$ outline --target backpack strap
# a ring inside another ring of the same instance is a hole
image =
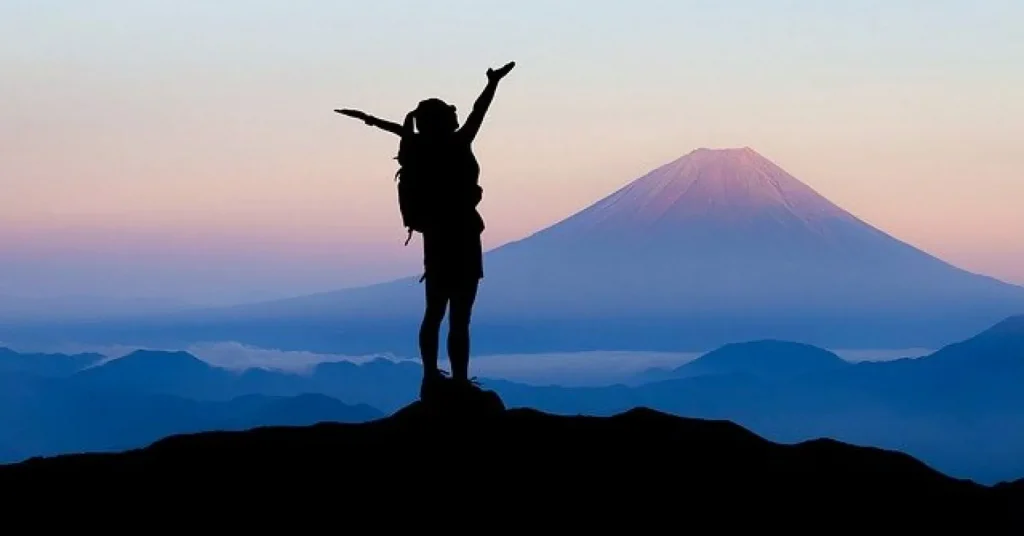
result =
[[[413,230],[412,229],[408,229],[408,235],[404,244],[406,247],[411,240],[413,234]]]

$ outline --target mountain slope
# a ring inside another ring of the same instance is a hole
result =
[[[968,365],[980,369],[999,370],[1005,373],[1009,368],[1024,375],[1024,315],[1018,315],[1006,319],[981,333],[964,341],[949,345],[932,355],[929,363],[938,366]]]
[[[38,353],[26,354],[0,347],[0,374],[23,373],[36,376],[55,377],[69,376],[104,359],[104,356],[93,353],[68,355],[64,354],[42,354]]]
[[[233,413],[221,423],[227,429],[246,429],[262,426],[306,426],[324,422],[362,422],[384,417],[381,412],[365,404],[347,405],[336,399],[320,394],[309,393],[291,397],[267,397],[259,395],[248,395],[234,399],[228,403]]]
[[[854,223],[857,219],[751,149],[746,147],[741,149],[699,149],[655,169],[545,232],[564,234],[647,234],[654,228],[680,228],[686,223],[707,224],[713,222],[749,225],[759,217],[769,215],[812,227],[836,219]]]
[[[705,354],[690,362],[671,370],[659,369],[652,369],[638,375],[634,382],[647,382],[717,374],[740,374],[771,378],[783,378],[824,371],[831,371],[852,365],[832,352],[810,345],[786,341],[762,340],[728,344]]]
[[[77,482],[104,481],[111,490],[131,489],[135,494],[178,483],[216,485],[218,494],[235,498],[260,496],[273,489],[288,489],[287,505],[305,510],[328,482],[345,482],[331,494],[333,502],[348,506],[345,522],[382,515],[391,505],[382,497],[444,484],[450,492],[418,500],[416,506],[460,504],[469,516],[486,516],[493,523],[515,511],[515,522],[573,520],[574,524],[601,525],[611,516],[645,527],[678,519],[683,508],[687,524],[713,523],[716,528],[820,528],[823,521],[847,528],[941,528],[1000,534],[1023,527],[1017,507],[1022,498],[1014,487],[990,488],[946,477],[906,455],[821,440],[790,446],[769,442],[732,423],[678,418],[641,408],[609,418],[560,417],[529,410],[513,410],[479,421],[435,420],[413,411],[356,425],[325,424],[302,428],[270,428],[238,433],[211,433],[165,439],[145,449],[111,455],[82,455],[36,460],[0,468],[0,480],[17,489],[66,489]],[[449,463],[436,463],[458,451],[461,457]]]
[[[213,367],[186,352],[170,352],[139,350],[125,356],[83,370],[74,376],[77,385],[95,390],[128,390],[151,393],[173,394],[199,399],[208,398],[210,393],[221,392],[234,375],[226,369]]]
[[[756,152],[746,149],[697,150],[653,171],[579,213],[522,241],[497,249],[488,260],[488,292],[481,295],[481,311],[513,311],[513,304],[543,305],[542,312],[560,311],[575,315],[600,316],[615,312],[631,316],[693,315],[698,312],[742,317],[754,315],[812,315],[916,314],[937,306],[949,314],[961,309],[999,311],[991,322],[1024,309],[1024,289],[960,270],[878,230],[835,205]]]
[[[99,390],[84,388],[65,379],[30,382],[22,378],[19,391],[0,390],[0,463],[7,463],[33,456],[80,452],[99,452],[141,447],[169,435],[214,430],[240,430],[258,426],[312,424],[325,421],[360,422],[381,417],[382,413],[364,404],[350,405],[323,395],[311,394],[288,397],[252,395],[222,401],[194,400],[172,395],[112,388]]]
[[[615,349],[688,350],[718,346],[744,339],[787,339],[834,347],[889,347],[938,346],[965,337],[1009,315],[1024,313],[1024,288],[962,270],[892,237],[848,213],[752,149],[698,149],[649,172],[577,214],[521,240],[500,247],[486,254],[484,279],[474,314],[475,348],[484,352]],[[195,325],[217,324],[236,339],[244,337],[287,345],[302,337],[317,345],[327,324],[335,331],[334,349],[416,351],[412,342],[398,337],[402,330],[414,329],[422,306],[422,287],[410,278],[373,286],[217,311]],[[181,329],[187,333],[190,321],[182,320]]]
[[[126,356],[89,368],[67,378],[66,385],[75,389],[99,392],[161,394],[198,400],[223,401],[254,394],[291,397],[319,393],[353,404],[364,402],[387,411],[392,411],[409,402],[409,396],[418,389],[422,368],[419,363],[405,362],[395,364],[382,358],[359,364],[344,361],[319,363],[306,374],[253,368],[237,371],[211,365],[186,352],[136,351]]]
[[[705,350],[741,340],[782,339],[835,348],[937,347],[969,336],[1007,316],[1024,313],[1024,288],[959,269],[858,219],[752,149],[706,149],[702,147],[647,173],[581,211],[532,235],[489,251],[473,321],[474,351],[488,353],[596,350]],[[83,341],[184,346],[195,341],[232,340],[267,347],[348,353],[389,352],[416,355],[416,333],[423,305],[423,286],[413,276],[365,287],[242,306],[151,317],[137,322],[71,327],[60,333]]]
[[[1024,421],[1024,317],[1010,318],[977,335],[923,357],[886,362],[865,362],[799,374],[716,374],[659,381],[631,388],[618,386],[578,389],[529,387],[505,382],[489,383],[514,407],[529,406],[563,414],[610,414],[639,405],[686,416],[732,420],[774,440],[790,442],[821,436],[908,452],[948,473],[990,483],[1024,473],[1024,429],[1019,424]]]

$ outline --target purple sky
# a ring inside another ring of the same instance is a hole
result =
[[[1024,136],[1024,44],[1018,31],[1024,8],[1020,2],[935,2],[925,11],[908,3],[730,2],[519,2],[499,5],[474,2],[143,2],[107,0],[80,4],[13,0],[0,5],[0,171],[4,208],[0,216],[0,296],[88,295],[155,298],[197,303],[230,303],[319,291],[406,275],[419,267],[416,247],[404,248],[393,183],[395,138],[330,112],[335,107],[356,107],[397,120],[422,97],[440,96],[467,110],[485,81],[485,68],[516,59],[518,66],[502,85],[476,147],[482,165],[489,247],[548,226],[656,167],[699,147],[752,147],[857,216],[958,266],[1024,284],[1024,154],[1019,145]]]

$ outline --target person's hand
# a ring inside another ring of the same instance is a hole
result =
[[[497,70],[489,68],[486,73],[489,81],[496,82],[500,80],[510,72],[515,65],[515,62],[510,62],[505,65]]]
[[[368,114],[361,111],[349,109],[336,109],[335,112],[364,121],[365,123],[369,118]]]

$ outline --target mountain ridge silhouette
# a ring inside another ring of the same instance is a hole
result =
[[[352,509],[345,519],[381,510],[380,494],[445,484],[453,487],[434,501],[442,505],[456,498],[469,516],[515,506],[519,519],[575,519],[598,504],[615,504],[617,517],[643,516],[643,521],[668,520],[684,507],[688,522],[714,521],[716,527],[819,527],[824,520],[863,527],[904,526],[1006,532],[1024,527],[1017,505],[1024,504],[1019,482],[990,487],[948,477],[904,454],[821,439],[788,446],[769,441],[734,423],[677,417],[640,407],[609,417],[557,416],[530,409],[512,409],[495,416],[468,421],[400,411],[388,417],[359,424],[324,423],[300,427],[268,427],[239,432],[211,432],[170,437],[141,449],[112,454],[80,454],[36,459],[0,467],[0,481],[15,488],[63,488],[101,479],[112,488],[142,493],[188,482],[216,483],[217,492],[238,499],[287,489],[290,501],[310,500],[322,491],[316,481],[345,483],[334,498]],[[453,452],[462,452],[456,464],[437,463]]]

